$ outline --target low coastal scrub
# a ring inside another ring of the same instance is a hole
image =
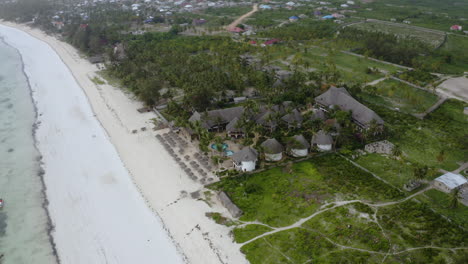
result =
[[[362,199],[380,201],[385,201],[403,198],[403,194],[396,189],[378,180],[368,173],[363,171],[337,155],[330,154],[293,164],[290,171],[286,173],[283,168],[279,167],[253,174],[225,178],[220,182],[213,184],[212,187],[226,192],[233,201],[244,213],[240,220],[247,221],[257,220],[272,226],[284,226],[292,223],[315,212],[321,206],[327,202],[337,199],[342,200]]]
[[[422,120],[407,114],[390,110],[384,107],[367,102],[385,121],[389,134],[388,140],[395,144],[399,145],[406,158],[412,163],[419,164],[424,164],[430,167],[440,168],[450,171],[457,169],[460,165],[456,162],[465,161],[468,151],[468,136],[466,128],[468,125],[468,120],[463,110],[468,104],[457,100],[448,100],[432,113]]]
[[[262,234],[272,230],[272,229],[263,225],[251,224],[241,228],[237,228],[233,230],[234,240],[238,243],[242,243],[247,241]]]

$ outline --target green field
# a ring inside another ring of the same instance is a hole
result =
[[[290,224],[317,211],[325,203],[338,199],[343,200],[362,199],[378,201],[387,201],[403,197],[402,193],[375,178],[370,174],[363,171],[339,156],[330,154],[294,164],[292,168],[292,173],[285,173],[280,167],[250,175],[228,178],[213,185],[213,188],[224,190],[231,198],[245,213],[239,220],[246,221],[260,221],[271,226],[282,226]],[[380,192],[374,192],[377,188]]]
[[[324,71],[334,67],[339,72],[341,80],[349,85],[358,83],[363,84],[383,77],[388,73],[393,73],[399,70],[397,67],[348,54],[346,54],[334,49],[333,50],[313,45],[304,44],[303,46],[292,48],[285,45],[278,45],[269,48],[268,52],[269,59],[274,64],[282,67],[286,69],[288,68],[287,64],[289,63],[289,67],[294,67],[294,59],[287,59],[296,56],[298,57],[300,69],[309,71],[313,70]],[[380,73],[367,73],[367,68],[375,68],[380,70]]]
[[[456,208],[452,208],[450,204],[451,200],[451,194],[447,194],[437,190],[431,190],[415,197],[419,200],[428,204],[429,204],[431,208],[440,213],[446,216],[456,223],[464,227],[464,228],[468,228],[468,207],[461,204]]]
[[[358,157],[355,161],[360,165],[384,179],[398,188],[402,188],[405,183],[414,178],[413,169],[411,165],[406,162],[401,160],[397,160],[393,158],[384,156],[379,154],[369,154]]]
[[[432,93],[415,88],[395,80],[389,79],[375,85],[376,88],[366,89],[360,95],[364,100],[376,104],[388,107],[392,109],[398,108],[402,112],[411,114],[416,113],[422,113],[428,109],[438,101],[438,97]]]
[[[468,137],[468,116],[463,114],[463,110],[468,104],[457,100],[448,100],[435,111],[429,115],[424,120],[420,120],[410,115],[395,111],[369,103],[372,109],[378,113],[385,121],[390,134],[389,140],[393,143],[399,145],[407,160],[413,163],[422,164],[451,171],[459,167],[458,162],[468,160],[468,145],[467,141]],[[438,156],[441,158],[439,161]]]
[[[462,250],[450,251],[445,249],[465,247],[468,243],[467,232],[447,220],[438,214],[433,212],[423,204],[409,201],[396,205],[375,209],[360,203],[345,206],[330,210],[306,222],[300,227],[283,231],[261,238],[243,246],[242,250],[252,264],[291,263],[434,263],[464,263],[468,254],[468,250]],[[430,247],[440,247],[435,249]]]
[[[377,32],[383,32],[383,33],[396,35],[400,37],[408,37],[417,39],[423,42],[428,44],[433,47],[439,46],[444,40],[445,36],[443,33],[439,33],[422,30],[418,30],[417,28],[407,26],[404,24],[390,24],[375,22],[367,22],[353,25],[351,26],[359,29]]]

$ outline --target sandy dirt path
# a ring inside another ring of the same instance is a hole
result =
[[[254,4],[252,10],[236,19],[236,20],[226,27],[226,31],[227,29],[229,31],[233,29],[245,19],[249,17],[254,14],[254,13],[258,11],[258,4]]]

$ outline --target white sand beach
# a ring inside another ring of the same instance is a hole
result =
[[[157,132],[153,131],[150,119],[157,116],[153,113],[139,114],[136,110],[142,104],[111,85],[98,85],[91,81],[99,69],[80,56],[73,47],[41,32],[26,26],[2,22],[0,33],[8,44],[18,49],[23,58],[26,73],[29,78],[38,112],[39,127],[36,136],[43,159],[50,216],[55,228],[52,233],[60,259],[64,263],[231,263],[240,264],[248,262],[229,235],[230,229],[214,222],[204,215],[208,212],[218,211],[227,214],[226,210],[217,204],[209,206],[206,202],[190,198],[190,193],[204,189],[202,185],[190,179],[155,138]],[[140,131],[135,134],[131,132],[136,129]]]

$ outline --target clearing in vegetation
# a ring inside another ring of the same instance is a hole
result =
[[[400,37],[407,37],[414,38],[426,43],[435,48],[442,44],[445,38],[445,34],[434,31],[426,30],[420,30],[417,28],[401,24],[385,22],[365,22],[363,23],[355,24],[351,26],[359,29],[378,32],[383,32],[383,33],[396,35]]]
[[[369,86],[365,88],[363,92],[358,95],[366,101],[393,109],[397,109],[402,112],[411,114],[422,113],[425,111],[437,102],[438,98],[435,94],[416,88],[395,80],[390,79],[381,82],[374,86]]]

